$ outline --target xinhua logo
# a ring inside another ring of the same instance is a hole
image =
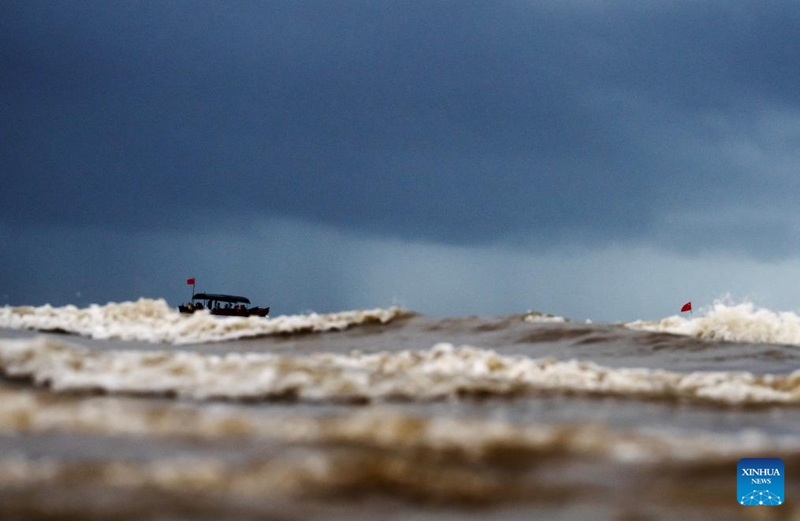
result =
[[[778,458],[744,458],[738,461],[737,470],[737,500],[740,505],[749,506],[776,506],[784,503],[784,462]]]

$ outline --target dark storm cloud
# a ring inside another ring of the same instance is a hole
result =
[[[110,2],[52,3],[4,2],[0,8],[0,77],[3,187],[0,219],[15,222],[135,229],[194,228],[213,223],[285,216],[375,233],[456,243],[570,237],[601,242],[658,239],[677,248],[737,244],[761,251],[765,231],[787,243],[788,229],[783,220],[749,221],[752,241],[734,226],[709,225],[710,234],[669,232],[668,219],[690,209],[730,217],[730,208],[764,206],[792,213],[797,179],[790,167],[773,169],[775,156],[794,164],[795,131],[775,129],[771,116],[798,111],[800,6],[790,2],[613,2],[557,2]],[[736,152],[754,146],[761,157],[745,161]]]

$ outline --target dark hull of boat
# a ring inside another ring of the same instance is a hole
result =
[[[212,315],[221,316],[230,316],[247,317],[251,316],[266,317],[269,315],[270,307],[260,308],[256,307],[256,308],[231,309],[221,308],[216,308],[209,310]],[[182,305],[178,307],[181,313],[191,314],[198,311],[202,311],[206,308],[195,308]]]

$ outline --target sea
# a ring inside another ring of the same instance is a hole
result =
[[[584,520],[800,520],[800,316],[743,303],[718,302],[693,314],[627,323],[591,323],[531,310],[508,316],[430,317],[397,307],[263,318],[215,317],[206,311],[184,316],[162,299],[84,306],[4,306],[0,317],[0,520],[195,520],[505,519]],[[742,506],[737,495],[737,461],[761,457],[782,459],[785,464],[785,495],[780,506]]]

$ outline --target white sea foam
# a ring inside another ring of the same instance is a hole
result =
[[[74,306],[54,307],[47,305],[39,307],[25,306],[0,308],[0,326],[14,329],[59,330],[99,339],[114,339],[177,344],[216,342],[265,335],[343,330],[355,325],[374,322],[385,323],[410,313],[397,307],[385,309],[359,310],[327,314],[317,314],[282,316],[267,319],[259,317],[222,317],[210,315],[207,311],[186,315],[169,306],[164,300],[143,299],[134,302],[112,303],[79,308]]]
[[[656,321],[636,321],[624,325],[629,328],[634,329],[685,335],[702,339],[738,342],[800,345],[800,316],[792,312],[777,312],[763,308],[759,308],[749,302],[733,305],[717,300],[708,312],[702,316],[688,318],[677,316],[672,316]]]
[[[0,340],[0,369],[7,375],[27,378],[58,391],[99,390],[111,393],[172,394],[199,399],[259,399],[289,397],[312,401],[327,400],[379,401],[389,399],[432,400],[471,395],[510,395],[543,392],[585,393],[637,397],[701,400],[721,404],[800,403],[800,371],[787,375],[759,375],[747,372],[701,372],[683,373],[637,368],[609,368],[590,362],[504,356],[490,350],[439,344],[426,351],[383,352],[372,354],[312,354],[308,356],[230,353],[222,356],[191,352],[96,351],[43,338],[35,340]]]

